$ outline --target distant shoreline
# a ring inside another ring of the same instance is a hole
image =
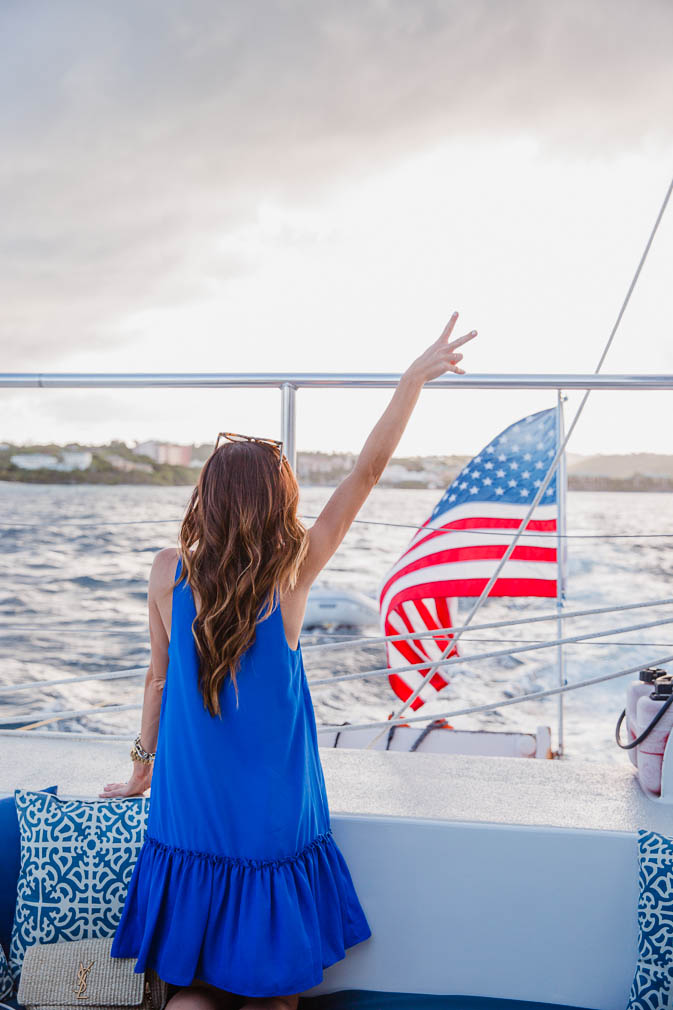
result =
[[[0,482],[11,483],[76,486],[87,485],[110,486],[195,486],[211,446],[171,446],[165,443],[146,443],[133,449],[121,441],[101,446],[59,445],[21,446],[0,444]],[[673,456],[642,453],[626,455],[568,456],[568,489],[572,491],[673,493]],[[471,456],[394,457],[378,482],[380,487],[442,491],[447,488],[472,457]],[[351,453],[299,452],[297,458],[297,477],[301,485],[334,487],[351,472],[358,455]]]
[[[85,473],[58,475],[52,472],[42,475],[35,471],[29,476],[9,476],[0,469],[0,484],[12,484],[54,486],[97,486],[194,487],[198,479],[198,475],[185,479],[176,474],[169,479],[164,475],[157,479],[148,479],[148,475],[134,477],[127,473],[114,478],[89,475]],[[665,482],[658,481],[582,478],[568,477],[568,491],[579,492],[658,493],[673,493],[673,479]],[[444,489],[430,484],[404,482],[398,483],[380,482],[378,486],[385,489],[398,490],[434,490],[439,493]],[[336,487],[340,481],[300,479],[299,484],[304,487]]]

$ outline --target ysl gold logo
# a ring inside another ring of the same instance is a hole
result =
[[[73,989],[77,996],[77,998],[84,998],[86,993],[87,986],[88,974],[94,964],[94,960],[87,966],[82,965],[84,964],[80,960],[76,980],[76,984]]]

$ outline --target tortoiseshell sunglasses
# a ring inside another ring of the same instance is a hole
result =
[[[282,470],[283,452],[283,442],[279,440],[250,436],[232,432],[219,432],[217,438],[214,451],[218,449],[220,438],[225,438],[230,441],[235,442],[243,442],[248,441],[271,446],[277,449],[279,453],[279,470]]]

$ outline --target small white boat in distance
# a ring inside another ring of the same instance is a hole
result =
[[[379,615],[377,604],[363,593],[353,590],[314,585],[310,591],[302,630],[318,627],[363,627],[378,625]]]

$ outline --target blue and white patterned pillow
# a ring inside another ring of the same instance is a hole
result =
[[[639,858],[639,889],[638,912],[639,933],[638,946],[638,960],[626,1010],[662,1010],[671,1006],[673,985],[673,839],[653,831],[639,829],[638,834]]]
[[[14,981],[2,946],[0,946],[0,1000],[12,996],[14,992]]]
[[[133,870],[144,839],[149,808],[149,797],[88,800],[63,799],[48,793],[17,789],[14,794],[21,839],[21,863],[10,951],[10,970],[18,987],[25,949],[35,943],[113,936],[118,924]]]

